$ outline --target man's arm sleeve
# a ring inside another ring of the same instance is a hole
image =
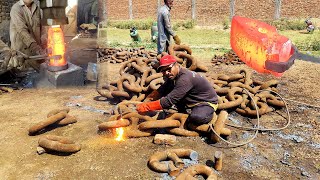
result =
[[[172,29],[172,28],[168,14],[164,13],[163,12],[164,21],[164,25],[166,29],[169,33],[171,36],[175,36],[175,33]]]
[[[17,36],[20,36],[24,44],[28,47],[32,44],[30,43],[36,42],[36,41],[31,35],[28,31],[28,28],[22,14],[21,13],[18,9],[15,8],[10,12],[11,20],[12,18],[11,22],[14,23],[17,30]]]
[[[163,109],[165,109],[169,108],[173,105],[178,103],[188,92],[192,87],[190,80],[186,79],[179,79],[178,83],[177,81],[175,87],[167,96],[166,96],[160,99],[160,103]]]

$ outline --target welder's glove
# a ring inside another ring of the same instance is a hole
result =
[[[160,105],[160,100],[155,101],[147,102],[146,102],[139,104],[136,105],[136,109],[138,112],[139,113],[144,113],[150,111],[158,110],[162,110],[161,103]]]
[[[144,102],[148,102],[158,100],[160,97],[160,95],[158,91],[156,90],[155,90],[149,94],[144,101]]]
[[[181,41],[179,37],[177,36],[179,35],[175,35],[174,37],[173,35],[173,38],[176,44],[179,45],[181,44]]]
[[[9,69],[13,68],[18,69],[23,69],[25,64],[25,58],[21,55],[13,54],[9,62],[8,67]]]
[[[29,47],[32,54],[35,55],[41,55],[45,54],[45,52],[36,42],[32,42],[34,43],[31,43],[30,47]]]
[[[23,56],[17,54],[17,52],[13,50],[7,50],[0,52],[0,68],[7,71],[13,69],[13,68],[17,69],[21,69],[24,65],[25,60]]]

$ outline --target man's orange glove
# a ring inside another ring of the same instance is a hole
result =
[[[158,110],[162,110],[161,103],[160,105],[160,100],[155,101],[147,102],[146,102],[139,104],[136,105],[136,109],[138,112],[139,113],[144,113],[150,111]]]
[[[155,90],[149,94],[144,101],[145,102],[155,101],[161,98],[160,93],[156,90]]]

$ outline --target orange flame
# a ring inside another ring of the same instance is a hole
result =
[[[63,66],[67,64],[65,57],[65,50],[66,52],[65,46],[64,35],[62,30],[60,26],[51,26],[48,30],[48,44],[47,42],[48,48],[48,54],[49,56],[60,55],[63,57],[59,59],[50,59],[49,65],[52,66]]]
[[[114,140],[119,141],[124,141],[124,128],[122,127],[118,128],[116,128],[116,139]]]

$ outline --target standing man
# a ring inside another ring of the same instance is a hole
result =
[[[195,72],[182,67],[178,64],[174,56],[170,55],[165,55],[160,60],[160,64],[159,69],[168,80],[156,91],[152,92],[147,98],[153,101],[145,102],[137,105],[136,110],[140,113],[145,113],[149,111],[168,109],[174,105],[178,108],[178,112],[185,113],[187,112],[186,109],[191,109],[191,112],[187,119],[186,123],[192,123],[197,125],[206,124],[210,122],[213,117],[213,113],[217,110],[218,106],[218,97],[216,92],[212,86],[206,78]],[[163,97],[160,99],[158,98]]]
[[[169,45],[170,40],[170,36],[173,36],[175,43],[179,45],[181,42],[180,38],[178,37],[172,29],[172,27],[170,21],[170,11],[173,5],[173,0],[164,0],[164,4],[165,3],[158,11],[157,23],[158,31],[158,37],[157,46],[158,54],[161,54],[162,52],[166,52]]]
[[[40,16],[41,18],[40,8],[34,0],[20,0],[13,5],[10,14],[11,21],[10,22],[10,34],[11,48],[14,50],[20,51],[25,54],[30,55],[36,55],[45,54],[44,50],[41,47],[41,35]],[[36,62],[29,63],[33,68],[38,69],[39,64]]]

